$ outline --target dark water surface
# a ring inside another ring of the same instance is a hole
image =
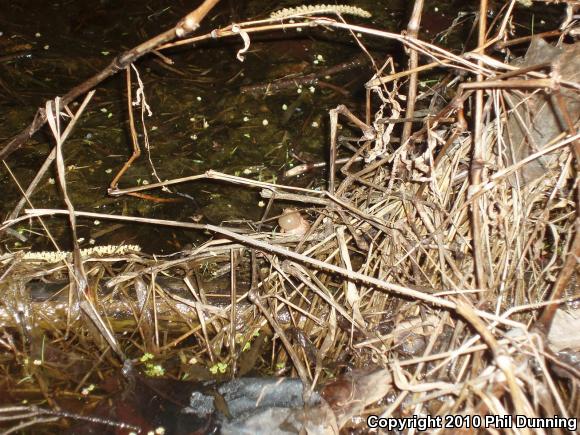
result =
[[[199,174],[210,169],[251,178],[318,188],[325,187],[325,171],[314,172],[298,179],[284,180],[280,175],[296,163],[325,161],[328,147],[328,110],[344,103],[363,118],[364,100],[363,83],[372,75],[369,66],[327,79],[341,91],[318,86],[291,89],[272,96],[244,94],[240,88],[296,74],[315,72],[352,59],[361,53],[351,35],[321,29],[252,35],[252,44],[243,64],[236,59],[236,51],[242,47],[241,38],[230,38],[163,52],[175,62],[171,66],[152,54],[136,63],[153,116],[144,116],[151,149],[149,161],[146,151],[120,181],[120,188],[155,182],[152,166],[161,180]],[[107,66],[114,56],[169,28],[198,3],[181,1],[59,1],[0,1],[0,143],[4,143],[31,122],[37,107],[49,98],[60,95]],[[150,191],[153,195],[174,201],[158,203],[131,197],[107,197],[106,188],[131,153],[124,72],[102,83],[64,149],[69,194],[77,210],[181,220],[200,219],[212,223],[260,219],[259,192],[219,183],[199,182],[177,185],[172,192]],[[139,243],[149,252],[171,252],[202,239],[203,235],[190,232],[81,220],[78,227],[83,244]],[[476,2],[426,2],[422,37],[449,45],[464,43],[460,36],[435,35],[449,28],[459,11],[467,13],[458,29],[458,35],[468,35]],[[207,18],[199,34],[230,23],[269,16],[270,11],[301,4],[295,1],[223,1]],[[27,187],[53,144],[46,128],[6,161],[22,185]],[[373,19],[346,18],[351,22],[397,32],[406,27],[408,1],[364,1],[353,3],[373,12]],[[28,240],[16,242],[2,235],[3,249],[31,246],[35,249],[53,248],[35,222],[17,228]],[[52,170],[40,185],[31,202],[38,208],[63,208],[63,202],[54,182],[55,174]],[[380,65],[390,54],[404,66],[405,58],[400,48],[387,40],[362,39]],[[2,217],[7,216],[22,195],[4,166],[0,170],[0,184],[3,194]],[[69,248],[68,231],[62,219],[47,219],[47,225],[64,250]],[[543,24],[529,11],[519,28],[525,35],[533,24],[538,30]],[[134,110],[142,149],[144,145],[143,128],[138,110]]]

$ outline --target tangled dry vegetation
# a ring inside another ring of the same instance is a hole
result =
[[[249,232],[208,225],[145,220],[151,223],[209,230],[213,239],[179,256],[158,259],[132,250],[103,256],[89,252],[81,258],[51,263],[21,259],[16,253],[2,258],[2,346],[7,353],[1,375],[15,380],[2,388],[9,392],[23,376],[33,376],[50,404],[55,402],[48,390],[72,390],[79,394],[92,377],[101,377],[131,358],[139,371],[152,369],[138,358],[149,351],[168,376],[178,379],[223,379],[253,373],[299,376],[307,389],[321,389],[336,418],[336,428],[356,424],[355,415],[480,414],[574,417],[580,414],[578,395],[579,366],[577,264],[579,252],[578,211],[579,111],[578,49],[571,44],[549,57],[507,63],[499,50],[489,56],[475,49],[460,56],[415,38],[348,24],[336,18],[306,14],[292,17],[306,25],[320,25],[397,40],[447,73],[437,89],[420,88],[415,100],[433,109],[429,117],[414,119],[416,128],[400,144],[390,139],[399,134],[395,126],[415,117],[400,89],[417,70],[394,71],[388,61],[367,83],[372,109],[360,120],[343,106],[331,111],[331,160],[344,143],[336,126],[347,121],[359,128],[361,140],[351,142],[352,156],[341,168],[330,161],[331,180],[326,192],[269,184],[213,172],[198,176],[258,188],[268,204],[262,220]],[[299,231],[262,231],[275,205],[298,208],[306,225]],[[511,6],[496,21],[487,40],[485,26],[481,45],[508,44]],[[43,280],[61,284],[62,291],[44,301],[33,293]],[[218,36],[245,32],[245,24],[218,31]],[[30,210],[26,217],[56,214],[55,210]],[[86,279],[87,295],[72,294],[81,287],[77,278]],[[550,116],[565,122],[539,127]],[[373,383],[358,381],[380,369]],[[76,218],[106,216],[75,211]],[[41,366],[26,362],[41,358],[41,347],[45,358]],[[70,373],[61,379],[54,373],[66,370]],[[440,95],[450,96],[442,109]],[[361,401],[352,408],[353,397]]]

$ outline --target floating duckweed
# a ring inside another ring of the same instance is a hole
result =
[[[249,121],[249,117],[248,116],[244,116],[243,119],[244,122],[248,122]]]
[[[283,104],[282,106],[282,110],[285,111],[289,108],[288,107],[287,104]]]
[[[153,359],[154,358],[153,354],[149,353],[146,353],[140,358],[140,362],[146,362]]]
[[[198,101],[202,101],[202,97],[201,96],[197,96],[196,99]]]
[[[209,368],[210,372],[215,375],[215,374],[219,373],[218,372],[222,374],[226,373],[228,365],[225,363],[218,362],[218,363]]]
[[[159,377],[164,375],[165,374],[165,370],[161,365],[157,364],[147,364],[146,367],[145,374],[150,377]]]
[[[101,222],[98,220],[94,220],[93,224],[94,222],[94,225],[98,226],[96,225],[100,225]]]
[[[105,170],[105,173],[109,174],[112,173],[112,169],[110,168],[109,168]]]
[[[310,86],[309,89],[310,92],[313,93],[315,92],[315,88],[314,86]]]
[[[262,122],[263,127],[264,126],[267,126],[269,123],[270,122],[266,119],[265,118]]]
[[[263,208],[265,206],[265,202],[263,201],[259,201],[258,203],[258,207]]]

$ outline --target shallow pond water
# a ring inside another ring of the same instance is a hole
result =
[[[240,38],[229,38],[163,52],[174,64],[168,64],[159,56],[152,55],[140,60],[136,65],[152,115],[143,117],[150,147],[119,181],[120,188],[147,183],[198,174],[210,169],[256,179],[319,188],[325,187],[325,173],[322,169],[294,179],[282,180],[282,173],[298,163],[325,161],[328,148],[328,110],[342,103],[363,117],[365,96],[361,86],[371,75],[368,64],[324,80],[331,85],[295,87],[269,96],[244,92],[243,88],[294,75],[314,73],[360,56],[360,48],[350,35],[321,29],[252,35],[252,43],[243,63],[236,60],[236,52],[243,46]],[[192,7],[188,2],[134,1],[115,2],[103,0],[89,5],[80,1],[44,2],[32,0],[17,2],[2,0],[0,4],[0,142],[5,142],[30,122],[37,107],[47,99],[63,93],[107,66],[115,55],[169,28]],[[109,197],[105,191],[130,154],[131,144],[128,123],[124,74],[118,74],[101,85],[64,149],[69,194],[77,210],[181,220],[200,219],[212,223],[260,219],[262,213],[258,192],[221,183],[198,182],[176,185],[170,194],[158,191],[148,192],[169,202],[155,202],[132,197]],[[171,252],[204,238],[201,234],[174,230],[80,221],[79,234],[85,244],[138,243],[151,252]],[[231,22],[263,17],[277,9],[301,4],[295,1],[261,2],[222,1],[203,24],[200,34]],[[467,33],[474,19],[469,18],[476,6],[462,2],[435,2],[425,6],[423,37],[442,40],[460,8],[467,14],[461,24]],[[6,161],[23,187],[29,184],[53,143],[45,129]],[[397,31],[405,27],[408,2],[361,0],[355,4],[373,12],[372,20],[349,18],[351,22]],[[36,208],[64,207],[51,171],[31,200]],[[53,248],[36,223],[18,228],[27,241],[5,240],[7,248],[34,246],[35,250]],[[376,60],[390,56],[402,63],[405,58],[399,47],[383,40],[361,38]],[[4,196],[2,215],[7,216],[21,196],[6,168],[0,170],[0,183]],[[62,219],[46,219],[54,237],[66,248],[68,230]],[[134,109],[140,143],[143,150],[145,138],[139,111]],[[457,44],[451,37],[446,43]]]

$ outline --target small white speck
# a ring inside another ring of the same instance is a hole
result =
[[[289,108],[288,107],[287,104],[283,104],[282,106],[282,110],[285,111]]]
[[[252,174],[251,173],[252,171],[248,168],[246,168],[243,170],[243,174],[246,175]]]
[[[197,135],[195,134],[191,135],[190,134],[190,139],[195,140],[197,139]]]
[[[147,180],[143,180],[142,183],[142,185],[148,185],[149,183],[149,181]]]
[[[319,127],[319,126],[318,122],[314,121],[313,121],[311,125],[311,126],[315,128]]]
[[[438,6],[437,8],[436,6],[434,9],[435,12],[438,12],[439,10]]]
[[[39,366],[42,365],[42,361],[37,359],[36,358],[33,362],[33,363],[35,366]]]
[[[316,57],[317,60],[320,61],[324,61],[324,59],[323,55],[319,54]]]
[[[94,245],[96,243],[95,239],[90,239],[89,242],[90,245]]]
[[[313,63],[313,64],[317,64],[316,65],[320,62],[318,60],[314,60]]]
[[[158,127],[156,126],[152,126],[151,129],[151,131],[154,131],[158,129]]]
[[[188,119],[192,122],[194,122],[195,121],[195,117],[191,117]]]
[[[100,221],[98,220],[96,220],[92,223],[95,223],[93,224],[97,226],[100,225]]]
[[[244,116],[243,119],[244,122],[248,122],[249,121],[249,117],[248,116]]]
[[[202,97],[201,96],[197,96],[196,99],[198,101],[202,101]]]
[[[103,113],[107,113],[108,111],[108,109],[104,107],[99,110]]]
[[[41,34],[42,33],[39,32],[35,33],[35,37],[38,38],[42,37],[41,36]]]
[[[84,237],[80,237],[82,238],[78,238],[77,241],[79,243],[83,243],[85,239]]]
[[[205,118],[203,120],[203,128],[206,129],[209,127],[209,124]]]
[[[265,206],[265,202],[263,201],[259,201],[258,203],[258,207],[263,208]]]
[[[109,168],[105,170],[105,173],[109,174],[112,173],[112,169],[110,168]]]
[[[310,92],[313,93],[315,92],[315,88],[314,86],[310,86],[309,89]]]
[[[300,87],[298,88],[297,89],[297,93],[300,94],[302,93],[302,88]]]
[[[155,434],[158,435],[164,435],[165,433],[165,428],[161,426],[155,429]]]
[[[302,32],[302,28],[300,27],[299,26],[296,30],[298,31],[296,32]]]
[[[48,181],[49,184],[54,185],[55,183],[55,179],[53,178],[49,178]]]
[[[540,22],[542,25],[546,24],[545,20],[542,19]]]
[[[262,122],[263,127],[264,126],[267,126],[269,123],[270,122],[266,119],[265,118]]]
[[[48,45],[44,45],[43,49],[45,50],[49,50],[50,49],[50,45],[46,44]]]
[[[363,36],[362,33],[360,33],[360,32],[355,35],[359,38],[361,38]]]
[[[85,396],[89,395],[89,393],[93,391],[95,389],[95,385],[93,384],[90,385],[82,389],[81,394]]]

